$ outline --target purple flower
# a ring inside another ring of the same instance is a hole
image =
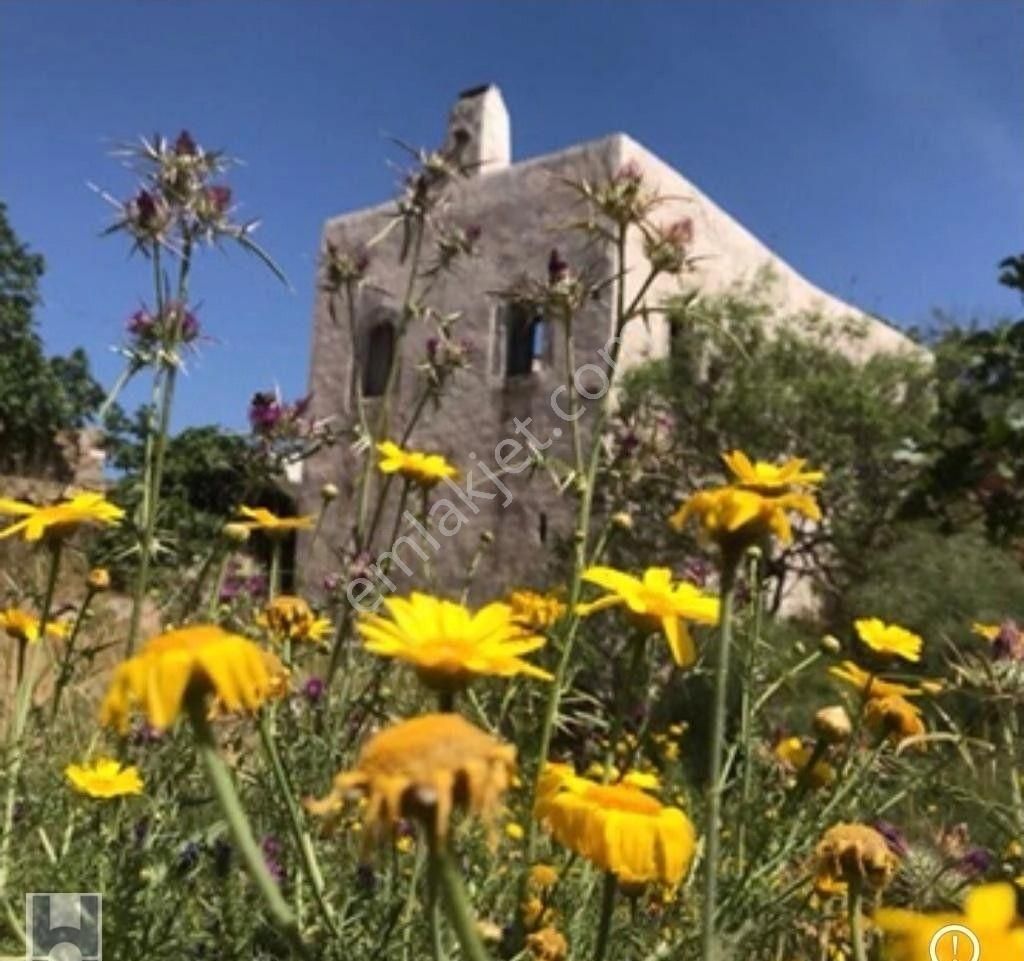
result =
[[[179,156],[195,156],[198,151],[197,144],[187,130],[182,130],[179,134],[174,145],[174,152]]]
[[[548,261],[548,275],[550,284],[554,285],[566,279],[570,265],[562,258],[557,248],[550,250]]]
[[[338,589],[341,584],[341,578],[339,574],[335,573],[330,573],[325,575],[322,582],[323,588],[327,593],[332,593]]]
[[[140,746],[144,746],[158,742],[163,738],[163,733],[158,729],[152,726],[147,722],[143,721],[132,730],[130,737],[130,741],[133,745]]]
[[[1007,660],[1024,661],[1024,631],[1012,620],[1006,620],[1001,624],[999,632],[992,642],[992,657],[996,660]]]
[[[139,226],[144,229],[152,225],[156,219],[158,211],[157,202],[151,193],[145,189],[141,189],[134,199],[134,206],[136,214],[136,218]]]
[[[312,676],[306,680],[302,689],[302,693],[311,704],[317,704],[323,697],[326,687],[325,682],[320,677]]]
[[[251,427],[255,433],[264,434],[271,432],[281,420],[283,413],[282,407],[275,394],[270,392],[255,392],[251,400],[248,414]]]
[[[215,214],[222,215],[227,211],[231,204],[232,194],[231,190],[228,186],[222,185],[213,185],[206,188],[205,195],[208,204]]]
[[[711,573],[711,569],[707,562],[699,558],[691,558],[686,561],[682,570],[682,578],[700,587],[705,587]]]
[[[280,860],[283,849],[281,843],[274,836],[268,835],[261,840],[261,849],[268,872],[279,885],[286,879],[286,872]]]
[[[991,870],[995,860],[993,854],[985,848],[975,846],[968,849],[956,866],[960,873],[973,877],[985,875]]]
[[[426,349],[428,357],[433,363],[440,345],[440,338],[433,336],[426,340]]]
[[[909,845],[905,836],[899,828],[890,822],[883,820],[876,820],[872,825],[876,831],[884,837],[888,846],[893,853],[900,857],[905,857],[909,850]]]
[[[132,313],[126,325],[128,333],[136,337],[146,337],[151,331],[155,323],[155,319],[144,306]]]
[[[627,430],[619,436],[617,440],[618,446],[618,456],[623,457],[629,457],[638,446],[640,442],[635,432],[631,430]]]

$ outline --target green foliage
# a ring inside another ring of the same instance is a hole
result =
[[[781,317],[770,301],[770,277],[759,284],[718,297],[676,301],[672,306],[673,344],[670,358],[648,364],[627,377],[623,419],[628,427],[644,423],[653,408],[669,415],[671,435],[644,483],[648,496],[634,498],[635,516],[650,522],[632,539],[646,553],[650,543],[664,542],[664,520],[673,499],[724,474],[720,453],[737,447],[763,460],[797,455],[828,474],[820,495],[826,521],[821,527],[798,535],[793,545],[768,558],[766,570],[775,584],[774,608],[794,571],[808,571],[833,598],[862,577],[872,564],[874,547],[898,512],[903,494],[919,470],[907,452],[928,438],[933,404],[931,368],[924,353],[880,354],[858,363],[837,350],[840,343],[856,343],[865,333],[855,321],[839,322],[814,314]],[[645,504],[657,505],[653,517]]]
[[[19,240],[7,218],[6,206],[0,202],[0,473],[44,474],[62,472],[60,453],[56,438],[59,431],[85,427],[98,411],[106,393],[92,377],[87,356],[83,350],[75,349],[70,355],[47,357],[32,313],[40,301],[39,283],[44,271],[44,260]]]

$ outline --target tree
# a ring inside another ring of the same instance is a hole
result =
[[[67,467],[61,457],[58,436],[61,431],[81,429],[91,421],[105,398],[104,390],[91,376],[87,354],[80,348],[66,356],[46,356],[33,314],[40,301],[39,284],[45,268],[44,259],[21,242],[8,221],[6,206],[0,202],[0,472],[10,473],[66,475]]]

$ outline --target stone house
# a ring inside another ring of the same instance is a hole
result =
[[[661,158],[622,132],[543,156],[512,162],[510,119],[499,89],[488,85],[462,93],[451,112],[447,137],[468,133],[468,160],[480,162],[471,176],[452,187],[448,217],[457,223],[482,227],[479,256],[438,280],[429,300],[442,311],[461,311],[458,334],[473,342],[475,359],[472,370],[459,373],[454,391],[437,413],[427,413],[409,440],[409,447],[443,453],[495,497],[467,502],[442,484],[433,497],[450,499],[461,519],[437,517],[429,532],[403,522],[390,560],[391,578],[401,584],[397,568],[411,568],[413,578],[457,595],[485,534],[492,539],[480,560],[471,596],[480,601],[516,586],[542,586],[545,548],[569,531],[569,506],[545,477],[497,472],[496,453],[522,463],[514,448],[531,436],[553,452],[568,455],[569,426],[555,407],[566,402],[553,394],[564,379],[565,333],[537,317],[527,324],[492,295],[520,274],[544,277],[549,252],[555,245],[568,263],[607,278],[614,273],[612,249],[597,249],[587,238],[552,232],[580,213],[564,178],[601,178],[631,163],[642,170],[645,182],[669,199],[654,215],[666,224],[685,216],[693,220],[696,269],[685,277],[686,286],[717,293],[751,280],[768,266],[776,279],[771,292],[781,311],[790,314],[813,310],[836,320],[863,313],[808,282]],[[405,271],[398,263],[399,231],[393,231],[374,251],[367,284],[359,297],[355,337],[333,320],[327,293],[319,292],[314,314],[310,383],[314,416],[351,424],[358,390],[368,397],[378,393],[391,364],[397,364],[398,411],[413,406],[428,333],[412,329],[396,357],[394,331]],[[344,569],[332,547],[350,530],[355,482],[361,457],[342,444],[321,452],[304,465],[300,499],[303,510],[317,511],[323,483],[337,484],[342,494],[331,506],[319,537],[301,542],[299,565],[305,584],[316,587],[325,573]],[[577,365],[598,364],[582,377],[582,390],[599,389],[600,351],[613,334],[612,296],[588,304],[576,325]],[[392,202],[330,218],[323,227],[323,247],[356,248],[378,235],[396,208]],[[669,351],[669,324],[656,314],[645,324],[636,319],[626,327],[617,373]],[[845,345],[856,356],[911,347],[899,331],[866,317],[867,337]],[[626,297],[632,298],[645,274],[642,236],[634,230],[627,252]],[[663,274],[648,291],[648,303],[656,304],[681,290],[678,278]],[[352,342],[361,353],[362,383],[355,383]],[[393,549],[378,538],[371,553]],[[485,468],[501,481],[489,480]]]

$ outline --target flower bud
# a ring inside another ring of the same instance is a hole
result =
[[[815,715],[813,721],[813,728],[818,737],[829,743],[836,744],[846,741],[852,733],[852,722],[845,708],[839,705],[821,708]]]
[[[323,501],[328,502],[332,501],[339,496],[339,489],[334,483],[325,483],[321,489],[321,497]]]
[[[819,647],[822,653],[835,655],[841,652],[842,646],[841,642],[833,635],[827,634],[822,637],[819,643]]]
[[[87,577],[87,584],[90,590],[97,592],[108,590],[111,582],[109,572],[106,568],[98,567],[91,569]]]
[[[222,529],[222,535],[229,541],[240,544],[245,542],[249,539],[250,533],[249,528],[243,524],[237,523],[226,523]]]
[[[626,511],[620,511],[611,516],[611,523],[615,526],[624,530],[632,530],[634,525],[633,519],[630,513]]]

